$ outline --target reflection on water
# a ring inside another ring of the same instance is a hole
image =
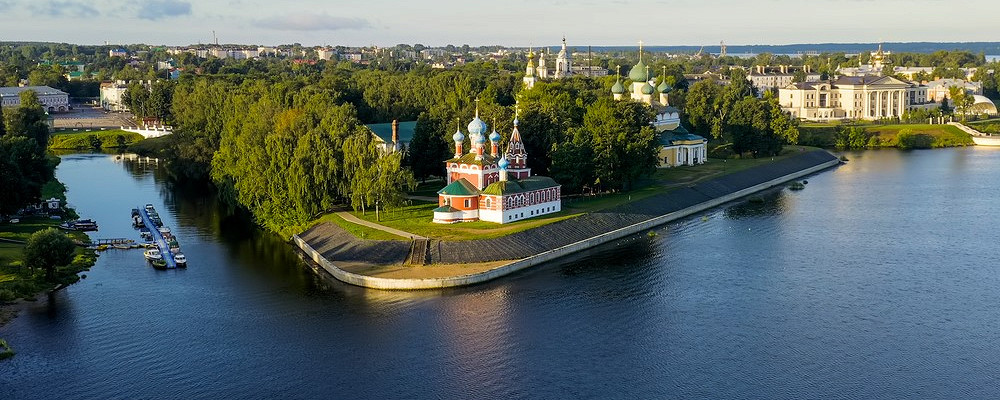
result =
[[[1000,317],[1000,253],[994,245],[1000,151],[974,148],[908,152],[884,151],[849,153],[847,165],[812,177],[804,190],[775,189],[762,195],[763,202],[738,202],[545,265],[475,287],[413,292],[371,290],[342,284],[310,271],[283,239],[256,229],[247,216],[221,205],[210,191],[187,182],[171,182],[163,166],[94,155],[65,155],[57,173],[82,217],[98,219],[102,229],[93,237],[136,236],[128,221],[129,209],[151,202],[175,232],[190,263],[188,270],[157,271],[147,266],[138,251],[105,251],[85,280],[36,303],[26,303],[20,317],[0,331],[15,347],[19,355],[0,364],[0,398],[50,398],[56,381],[60,398],[768,398],[998,398],[994,367],[1000,359],[1000,334],[993,325]]]

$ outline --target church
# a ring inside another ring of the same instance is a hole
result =
[[[513,129],[504,154],[500,154],[500,134],[494,129],[488,138],[490,150],[486,151],[487,139],[486,132],[487,126],[479,117],[477,108],[475,117],[468,125],[468,137],[473,146],[467,154],[463,149],[466,136],[458,129],[452,137],[455,143],[454,158],[445,161],[447,186],[439,191],[439,207],[433,210],[433,223],[449,223],[487,221],[502,224],[561,211],[561,186],[549,177],[531,175],[531,170],[527,166],[527,154],[518,127],[519,121],[515,116]]]
[[[642,61],[642,45],[640,41],[639,62],[631,68],[628,77],[632,82],[628,91],[622,83],[620,75],[611,90],[613,98],[617,100],[630,100],[644,103],[652,107],[657,112],[652,124],[660,136],[660,150],[658,154],[658,167],[663,168],[687,165],[691,166],[704,163],[707,158],[707,139],[701,136],[690,133],[680,124],[679,110],[669,105],[669,93],[672,89],[667,82],[665,68],[661,77],[661,82],[656,88],[652,85],[648,66]]]

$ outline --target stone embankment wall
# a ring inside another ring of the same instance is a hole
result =
[[[613,208],[495,239],[467,241],[435,241],[431,243],[431,260],[436,263],[468,263],[504,260],[518,260],[484,273],[439,279],[399,279],[377,278],[349,273],[336,267],[334,262],[401,263],[408,257],[409,242],[389,241],[369,241],[358,239],[333,224],[319,225],[292,239],[310,257],[339,280],[361,286],[384,289],[422,289],[458,286],[482,282],[604,243],[631,235],[822,170],[839,164],[839,159],[825,151],[811,151],[763,166],[745,170]]]

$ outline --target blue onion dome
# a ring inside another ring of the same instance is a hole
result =
[[[455,142],[460,142],[464,141],[465,137],[461,132],[462,131],[456,131],[456,132],[452,137]]]
[[[485,135],[481,134],[478,134],[477,136],[476,134],[474,140],[476,144],[485,144],[486,140],[486,139]]]
[[[621,94],[625,93],[625,89],[620,80],[614,84],[611,90],[612,94]]]
[[[665,93],[670,92],[671,88],[669,84],[668,85],[665,79],[664,79],[657,88],[657,91],[661,93]]]
[[[492,142],[498,142],[501,138],[500,134],[494,129],[492,133],[490,134],[489,139]]]
[[[505,156],[499,160],[498,165],[499,168],[505,170],[509,165],[509,163]]]
[[[642,86],[641,91],[642,93],[648,95],[653,94],[655,90],[652,85],[651,85],[647,82]]]
[[[468,128],[470,135],[481,135],[486,131],[487,127],[485,123],[477,116],[469,123]]]
[[[516,128],[519,124],[519,120],[516,116],[513,122],[513,124]]]
[[[635,82],[639,82],[646,81],[648,78],[646,65],[640,60],[630,71],[628,76],[631,81]]]

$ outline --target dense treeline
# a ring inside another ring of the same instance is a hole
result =
[[[711,80],[700,81],[692,86],[686,96],[686,112],[684,118],[696,131],[710,133],[712,137],[725,143],[731,143],[732,152],[739,155],[749,154],[755,157],[774,155],[779,152],[784,144],[795,144],[798,139],[797,119],[782,111],[776,98],[769,93],[762,98],[758,98],[756,88],[746,78],[745,72],[739,69],[731,69],[730,74],[730,84],[723,86]]]
[[[221,80],[200,79],[180,85],[175,92],[173,112],[178,128],[172,149],[192,173],[208,172],[224,198],[247,207],[262,226],[276,231],[288,226],[297,225],[343,201],[362,211],[372,207],[376,210],[397,206],[402,202],[401,192],[413,186],[413,177],[401,164],[402,154],[381,155],[371,134],[360,124],[353,105],[339,101],[338,93],[320,84],[247,80],[238,84]]]
[[[40,201],[42,186],[53,178],[55,163],[44,157],[49,138],[49,132],[44,109],[33,91],[25,91],[20,94],[21,106],[0,111],[0,166],[0,205],[0,215],[10,215],[28,205]]]

